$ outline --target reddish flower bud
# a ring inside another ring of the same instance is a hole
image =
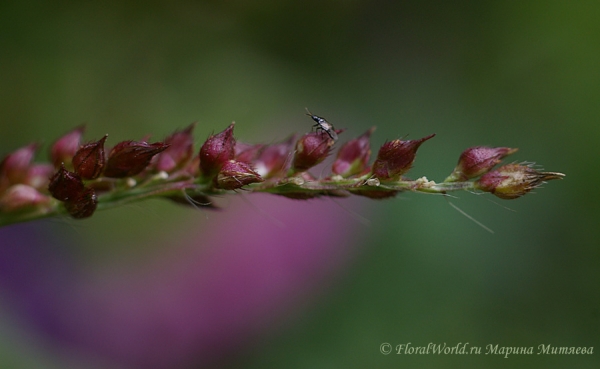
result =
[[[494,148],[481,146],[469,148],[462,153],[457,166],[448,178],[446,178],[445,182],[465,181],[469,179],[478,177],[488,172],[505,157],[517,151],[518,149],[503,147]]]
[[[265,146],[259,153],[255,160],[253,162],[255,171],[264,178],[273,177],[285,172],[290,162],[290,157],[293,146],[294,148],[295,135],[291,135],[287,140],[283,142]]]
[[[5,212],[16,211],[28,207],[32,207],[40,205],[44,205],[48,203],[50,199],[49,197],[42,194],[32,187],[27,185],[17,184],[8,188],[0,197],[0,210]]]
[[[80,177],[75,173],[66,170],[63,164],[61,167],[50,179],[48,189],[51,195],[58,200],[65,201],[78,197],[84,191],[84,185]]]
[[[105,167],[104,176],[112,178],[121,178],[133,176],[143,171],[150,163],[153,156],[167,149],[170,145],[160,142],[150,144],[146,142],[124,141],[119,143],[111,150]]]
[[[193,154],[193,137],[192,132],[195,126],[195,122],[183,130],[175,132],[166,138],[164,142],[170,145],[167,149],[159,154],[156,159],[155,168],[159,171],[171,172],[186,165]]]
[[[56,171],[53,165],[49,164],[33,164],[28,169],[26,178],[25,178],[23,183],[28,185],[37,189],[46,189],[49,183],[49,179]]]
[[[85,125],[81,125],[55,141],[50,150],[50,156],[53,164],[57,169],[63,162],[68,167],[70,167],[72,159],[79,148],[82,136],[85,129]]]
[[[382,180],[397,180],[412,167],[418,149],[421,144],[435,136],[435,133],[426,137],[416,140],[409,140],[405,141],[397,140],[385,143],[379,150],[377,158],[372,167],[372,173],[378,178]]]
[[[332,173],[347,177],[363,173],[368,167],[368,162],[371,154],[370,145],[370,136],[375,129],[374,126],[362,135],[345,143],[339,150],[335,161],[332,167]]]
[[[187,165],[182,169],[183,171],[192,177],[197,177],[201,174],[199,174],[200,168],[200,159],[198,155],[194,155]]]
[[[90,188],[84,188],[86,189],[82,192],[75,198],[65,202],[65,207],[68,212],[72,217],[77,219],[81,219],[89,217],[93,214],[96,209],[98,201],[94,189]]]
[[[114,182],[112,181],[102,180],[100,181],[93,181],[85,184],[86,189],[87,188],[93,188],[97,195],[115,190],[115,189],[118,185]]]
[[[234,122],[230,126],[223,131],[215,135],[211,135],[202,146],[200,152],[200,168],[204,176],[210,177],[216,175],[224,164],[230,160],[234,159],[235,151],[235,139],[233,135]]]
[[[329,154],[332,146],[334,145],[335,141],[326,134],[322,134],[322,132],[312,132],[304,135],[297,141],[295,148],[296,149],[292,165],[293,170],[296,172],[300,172],[305,171],[322,162]]]
[[[26,178],[28,169],[38,147],[38,145],[34,143],[31,144],[16,150],[5,157],[0,164],[0,178],[7,180],[11,184],[23,183],[24,179]]]
[[[237,189],[249,184],[265,181],[254,171],[249,164],[232,160],[228,160],[222,167],[214,181],[217,188],[228,190],[232,190]]]
[[[509,164],[483,175],[480,179],[475,182],[476,188],[485,192],[489,192],[502,199],[515,199],[524,195],[541,184],[545,181],[556,179],[562,179],[565,174],[552,172],[540,172],[528,166],[516,164]]]
[[[236,141],[234,152],[234,159],[241,162],[249,163],[253,163],[261,151],[265,146],[264,144],[249,144],[238,141]]]
[[[104,146],[104,144],[108,136],[107,134],[104,137],[97,141],[86,144],[80,147],[75,154],[72,160],[75,172],[84,179],[95,179],[99,177],[105,167],[106,161]]]

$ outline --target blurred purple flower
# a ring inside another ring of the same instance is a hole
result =
[[[20,315],[48,337],[84,354],[118,364],[138,368],[171,368],[216,365],[257,335],[275,327],[317,293],[353,253],[357,235],[348,231],[355,221],[349,216],[339,216],[344,211],[330,200],[301,202],[265,195],[252,195],[251,201],[257,203],[267,216],[257,216],[257,210],[240,201],[232,201],[226,212],[211,213],[209,220],[201,214],[190,214],[198,217],[198,230],[179,239],[170,234],[171,244],[164,246],[165,254],[152,261],[138,264],[105,265],[93,272],[79,267],[62,240],[51,237],[45,223],[18,225],[0,229],[0,281],[6,300],[11,301]]]

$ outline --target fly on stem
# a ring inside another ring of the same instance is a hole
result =
[[[333,141],[337,141],[338,137],[337,133],[334,128],[332,124],[328,122],[325,118],[315,115],[306,108],[307,115],[311,117],[316,123],[313,126],[317,132],[320,131],[326,133]]]

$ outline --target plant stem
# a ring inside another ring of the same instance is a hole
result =
[[[368,175],[363,177],[349,179],[339,178],[331,178],[312,181],[297,177],[270,180],[244,187],[248,192],[262,192],[282,195],[299,193],[314,197],[321,196],[347,196],[352,191],[380,191],[399,192],[408,191],[435,194],[444,194],[448,192],[473,189],[473,182],[436,183],[425,178],[414,180],[389,181],[381,183],[377,180],[370,181]],[[207,196],[232,192],[215,189],[210,182],[203,182],[197,179],[181,177],[174,179],[166,179],[156,178],[151,181],[132,186],[118,186],[113,190],[98,196],[98,210],[105,210],[151,198],[178,196],[184,196],[184,193],[192,198],[197,195]],[[46,206],[27,209],[18,212],[4,213],[0,212],[0,226],[50,217],[67,213],[62,202],[52,199]]]

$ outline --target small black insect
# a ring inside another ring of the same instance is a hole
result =
[[[309,116],[317,123],[312,126],[315,127],[317,131],[321,131],[327,133],[332,140],[336,141],[338,138],[337,134],[334,129],[333,125],[328,122],[323,118],[313,114],[306,108],[307,114],[305,114]]]

